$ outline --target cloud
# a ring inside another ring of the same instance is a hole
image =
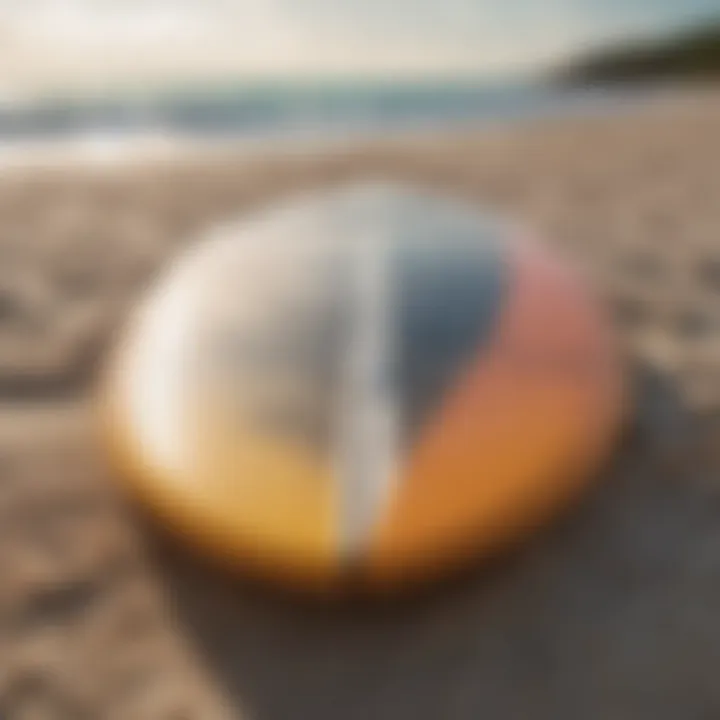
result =
[[[0,81],[21,81],[25,84],[49,85],[88,81],[92,83],[111,82],[124,78],[131,80],[237,73],[280,72],[300,47],[298,30],[284,13],[276,13],[271,5],[261,0],[245,0],[243,6],[175,0],[149,0],[143,3],[77,0],[28,0],[22,5],[0,3]]]
[[[674,19],[717,4],[718,0],[447,0],[0,0],[0,83],[32,87],[85,83],[100,84],[229,75],[309,75],[340,73],[410,74],[480,72],[537,66],[596,39],[647,26],[672,24]]]

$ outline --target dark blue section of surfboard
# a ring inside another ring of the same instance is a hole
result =
[[[494,336],[508,284],[504,240],[498,227],[488,220],[452,203],[421,196],[411,201],[407,199],[393,225],[396,236],[391,243],[391,287],[394,295],[395,359],[394,378],[401,407],[404,442],[411,444],[418,432],[443,403],[443,399]]]

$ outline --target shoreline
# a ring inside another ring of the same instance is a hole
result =
[[[681,94],[692,98],[714,90],[712,85],[691,88],[664,86],[633,87],[621,90],[611,87],[579,87],[565,90],[572,97],[556,105],[510,117],[494,116],[490,110],[485,117],[445,121],[411,120],[404,127],[346,128],[341,127],[269,134],[222,134],[216,137],[158,130],[118,132],[98,131],[79,133],[75,136],[37,139],[0,139],[0,170],[61,169],[79,167],[113,168],[136,167],[158,163],[188,163],[209,157],[238,156],[242,155],[254,158],[281,153],[292,155],[338,151],[343,152],[375,144],[433,141],[439,137],[455,136],[526,127],[541,122],[620,113],[632,113],[646,106],[669,101],[674,103]]]

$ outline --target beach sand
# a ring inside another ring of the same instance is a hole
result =
[[[720,255],[720,90],[707,88],[597,115],[537,120],[508,127],[372,141],[327,152],[228,153],[128,166],[15,169],[0,172],[0,718],[11,720],[211,720],[234,717],[261,720],[460,720],[528,718],[535,720],[672,720],[720,717]],[[127,310],[168,258],[212,224],[303,190],[361,178],[418,182],[511,215],[581,266],[613,313],[623,346],[637,369],[639,420],[589,496],[529,545],[434,592],[390,607],[308,606],[229,581],[159,537],[117,491],[98,441],[92,398],[98,369]]]

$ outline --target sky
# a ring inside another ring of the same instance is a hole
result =
[[[47,89],[88,86],[106,87],[124,83],[136,84],[229,78],[345,76],[413,76],[511,73],[545,66],[594,44],[626,36],[664,31],[708,17],[720,17],[720,0],[0,0],[0,95]]]

